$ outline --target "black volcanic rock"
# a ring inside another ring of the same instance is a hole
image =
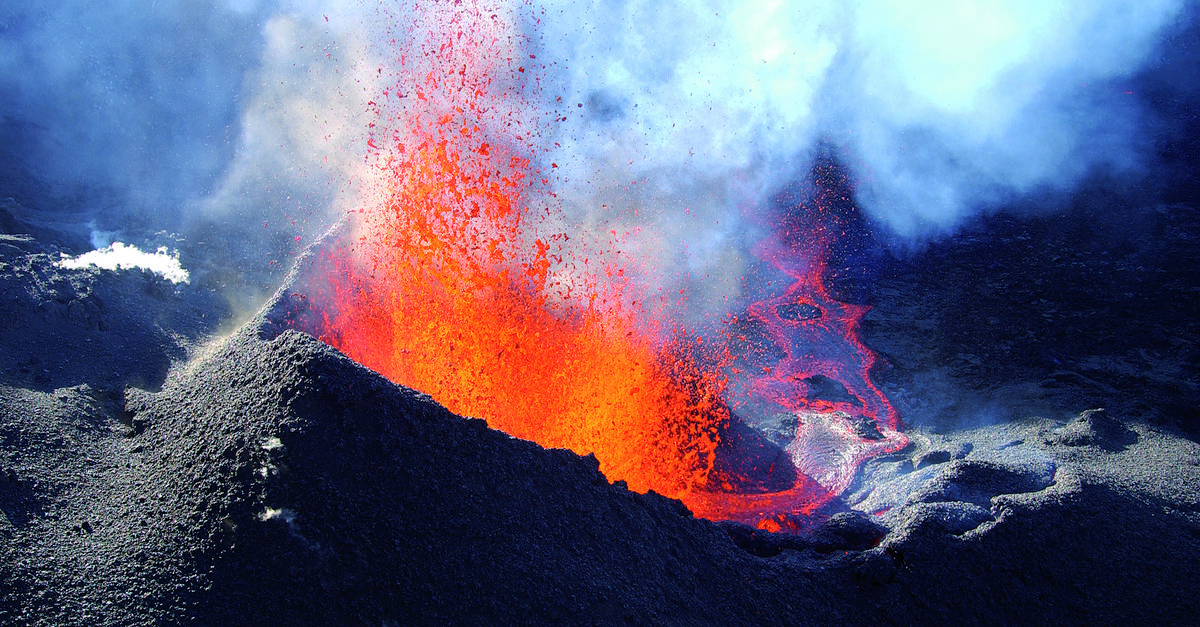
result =
[[[146,425],[133,436],[80,391],[10,392],[4,435],[24,434],[26,456],[9,462],[45,477],[44,483],[4,488],[5,510],[12,522],[5,569],[16,603],[3,608],[5,622],[124,624],[141,620],[210,624],[329,624],[395,622],[621,622],[625,620],[719,624],[752,623],[755,610],[735,564],[752,561],[716,525],[695,519],[677,503],[658,496],[635,494],[604,479],[595,460],[508,437],[477,420],[457,418],[419,393],[393,385],[310,337],[291,330],[266,340],[252,325],[206,349],[203,356],[175,370],[156,394],[129,388],[122,419]],[[82,407],[67,423],[18,420],[21,409],[55,401]],[[707,605],[708,598],[728,599],[719,609]],[[86,435],[86,450],[68,445]]]
[[[712,557],[729,555],[730,542],[709,523],[698,521],[661,497],[635,495],[606,481],[595,460],[540,447],[489,429],[482,421],[455,417],[423,395],[394,385],[305,335],[289,330],[270,340],[249,337],[248,332],[229,340],[185,379],[170,382],[161,393],[131,400],[130,412],[153,414],[145,439],[179,457],[194,456],[196,466],[225,486],[221,499],[204,490],[187,496],[213,534],[201,560],[211,588],[196,596],[195,613],[222,624],[362,621],[503,622],[512,617],[538,617],[554,623],[582,623],[606,614],[699,622],[715,619],[697,603],[698,595],[732,596],[736,581],[713,567]],[[727,606],[718,622],[743,620],[747,607]],[[191,482],[186,476],[171,492],[187,495]],[[677,585],[683,576],[696,587]],[[161,481],[181,481],[172,473]]]
[[[1111,450],[1122,450],[1137,441],[1138,435],[1108,415],[1104,409],[1094,409],[1083,412],[1068,424],[1056,430],[1046,438],[1047,443],[1068,446],[1095,446]]]
[[[149,271],[129,269],[117,272],[91,267],[67,270],[59,265],[63,254],[28,235],[0,235],[0,362],[0,383],[45,391],[86,383],[118,394],[127,385],[153,389],[161,383],[172,363],[186,359],[190,347],[213,332],[229,312],[222,299],[213,292],[187,284],[176,285]]]
[[[881,266],[871,309],[862,323],[863,341],[886,356],[891,369],[878,372],[890,396],[904,404],[902,388],[915,384],[927,392],[946,381],[959,390],[977,390],[982,398],[1040,397],[1036,411],[1063,407],[1073,414],[1095,406],[1176,426],[1200,439],[1200,304],[1196,287],[1200,282],[1200,212],[1195,203],[1153,206],[1110,204],[1096,199],[1067,211],[1031,210],[1029,216],[1008,212],[974,219],[962,232],[927,246],[921,252],[891,258]],[[930,413],[928,407],[901,407],[902,413]],[[1015,382],[1024,387],[1036,383],[1033,392],[1012,387]],[[1027,409],[1010,407],[1006,419]]]
[[[805,535],[784,535],[695,519],[677,501],[631,492],[600,474],[596,460],[509,437],[478,420],[456,417],[420,393],[393,384],[290,325],[305,315],[302,283],[293,281],[258,315],[226,337],[193,343],[205,300],[177,293],[106,299],[97,319],[131,331],[117,335],[64,320],[32,329],[41,342],[0,335],[29,358],[61,364],[54,378],[42,381],[18,370],[0,384],[0,622],[6,625],[263,624],[812,624],[1065,623],[1180,624],[1200,613],[1200,495],[1200,445],[1125,413],[1086,414],[1071,422],[1045,418],[934,432],[917,425],[910,435],[922,444],[867,463],[840,510]],[[148,277],[137,272],[62,271],[32,241],[9,242],[14,319],[53,308],[58,294],[141,294]],[[140,370],[107,354],[125,349],[169,358],[166,379],[138,380],[106,375]],[[53,340],[69,332],[100,347],[65,360]],[[773,444],[741,432],[743,448],[775,451]],[[40,284],[17,280],[38,271]],[[157,306],[175,314],[151,316]]]

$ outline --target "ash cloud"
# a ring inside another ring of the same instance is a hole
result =
[[[374,94],[376,62],[364,37],[364,7],[358,3],[268,2],[249,0],[144,2],[128,0],[101,3],[69,0],[45,3],[7,3],[0,10],[0,152],[5,158],[2,175],[10,195],[20,191],[16,182],[37,178],[43,185],[18,200],[38,219],[60,225],[70,248],[85,248],[89,232],[103,231],[141,246],[178,245],[185,265],[197,269],[203,281],[228,291],[234,300],[251,300],[271,290],[294,256],[335,219],[341,202],[353,202],[355,173],[362,165],[367,100]]]
[[[585,197],[598,187],[626,188],[631,180],[649,177],[648,185],[677,189],[677,202],[696,213],[686,231],[700,234],[695,240],[731,245],[746,222],[736,205],[762,208],[770,192],[802,173],[824,144],[834,146],[855,176],[859,203],[901,241],[918,241],[952,232],[967,217],[1036,193],[1069,192],[1096,171],[1125,175],[1144,173],[1152,163],[1152,119],[1131,81],[1152,58],[1161,37],[1180,26],[1190,9],[1182,0],[1105,0],[1087,3],[991,2],[928,2],[917,5],[891,0],[743,3],[549,2],[539,24],[541,54],[552,61],[553,93],[566,103],[556,139],[562,147],[554,160],[573,163],[564,176]],[[687,188],[696,179],[707,184]]]
[[[1031,193],[1069,191],[1096,170],[1136,175],[1154,165],[1151,132],[1164,128],[1129,82],[1153,60],[1160,37],[1177,31],[1195,9],[1181,0],[1105,0],[1091,3],[927,2],[918,10],[898,1],[740,3],[572,2],[545,0],[527,5],[497,2],[496,9],[519,12],[537,64],[526,95],[553,124],[539,137],[557,176],[552,184],[575,229],[632,234],[625,250],[656,274],[647,280],[661,285],[700,284],[690,308],[703,312],[722,310],[747,290],[741,278],[757,262],[752,249],[770,227],[762,221],[776,192],[801,177],[830,145],[854,176],[859,201],[876,223],[909,243],[949,233],[966,218]],[[381,92],[399,53],[420,54],[413,33],[420,10],[377,3],[249,0],[98,3],[64,0],[50,4],[10,3],[0,9],[0,153],[57,185],[109,190],[109,195],[87,192],[47,208],[146,248],[166,243],[128,233],[184,232],[183,262],[222,283],[246,280],[268,292],[295,255],[344,209],[356,206],[372,181],[364,160],[369,101]],[[1165,72],[1157,88],[1167,100],[1179,82],[1195,82],[1189,72]]]

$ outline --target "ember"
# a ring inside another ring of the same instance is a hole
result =
[[[376,104],[370,157],[383,177],[382,201],[357,213],[355,244],[326,252],[328,272],[319,337],[396,382],[424,391],[456,413],[485,418],[492,427],[541,444],[596,456],[605,475],[639,491],[653,490],[682,500],[700,516],[741,521],[772,531],[792,527],[843,490],[864,458],[903,446],[897,414],[867,376],[875,358],[857,338],[857,324],[867,309],[834,301],[821,284],[827,242],[836,235],[827,221],[782,225],[780,241],[763,245],[762,255],[794,282],[782,296],[758,302],[749,309],[786,358],[749,381],[750,392],[801,419],[786,456],[799,472],[790,484],[768,493],[749,493],[712,473],[722,433],[730,427],[727,374],[741,375],[731,351],[671,323],[674,303],[650,298],[630,280],[632,261],[621,252],[622,238],[614,229],[610,241],[593,243],[567,229],[552,203],[552,177],[537,167],[536,128],[513,113],[521,83],[536,73],[519,64],[511,29],[497,15],[461,8],[431,21],[424,57],[397,59],[398,84]],[[805,384],[823,376],[845,388],[848,399],[828,401],[805,394]],[[854,427],[859,418],[879,427],[870,434]]]
[[[728,417],[720,401],[724,378],[678,348],[687,338],[659,325],[652,311],[631,293],[623,265],[614,250],[583,258],[567,245],[569,234],[553,230],[551,209],[532,210],[540,174],[512,137],[502,137],[492,109],[496,74],[513,68],[499,67],[496,54],[504,27],[470,9],[445,22],[444,42],[422,62],[402,61],[402,77],[424,72],[413,92],[417,101],[398,116],[390,145],[378,143],[377,158],[386,178],[386,202],[362,214],[360,239],[354,250],[333,253],[330,278],[336,315],[327,317],[321,336],[353,358],[400,383],[425,391],[457,414],[484,417],[492,427],[546,446],[596,454],[607,477],[625,480],[631,488],[681,497],[705,484],[716,444],[717,430]]]

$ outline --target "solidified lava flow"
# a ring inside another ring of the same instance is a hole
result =
[[[646,298],[630,280],[619,233],[607,242],[591,242],[568,230],[552,202],[552,164],[538,165],[537,122],[528,118],[522,94],[537,88],[536,58],[523,51],[513,16],[465,2],[426,11],[417,33],[421,54],[396,59],[397,83],[376,101],[369,157],[382,179],[379,201],[354,213],[352,242],[323,251],[327,285],[314,296],[324,314],[313,334],[394,381],[425,392],[457,414],[484,418],[490,426],[546,446],[594,454],[608,479],[681,499],[700,517],[737,520],[772,530],[786,528],[842,491],[863,459],[903,445],[896,413],[867,376],[874,356],[857,339],[857,325],[866,309],[832,300],[821,284],[825,244],[833,234],[815,231],[764,245],[763,256],[795,283],[783,295],[757,303],[748,310],[786,357],[770,370],[746,378],[752,391],[801,419],[794,443],[786,449],[797,479],[787,488],[752,495],[716,478],[713,471],[720,440],[732,421],[726,392],[734,358],[727,347],[715,346],[670,324],[672,303]],[[817,374],[841,383],[849,399],[822,403],[805,396],[802,387]]]

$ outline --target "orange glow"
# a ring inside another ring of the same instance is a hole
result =
[[[398,81],[375,102],[368,157],[381,177],[378,201],[353,213],[353,243],[324,250],[325,285],[315,296],[319,320],[308,331],[394,381],[426,393],[457,414],[482,418],[492,427],[545,446],[595,455],[608,479],[682,500],[699,517],[748,523],[766,531],[802,530],[808,517],[843,491],[864,459],[904,446],[897,413],[869,377],[876,356],[857,338],[865,307],[838,303],[821,284],[829,245],[839,227],[824,198],[817,198],[810,222],[787,220],[771,227],[778,239],[762,243],[760,253],[791,285],[784,293],[749,305],[747,315],[782,358],[770,364],[739,364],[729,345],[713,346],[663,321],[679,318],[663,296],[651,301],[633,284],[623,239],[614,228],[607,242],[590,242],[587,235],[566,231],[550,190],[557,162],[538,167],[537,124],[522,96],[539,85],[532,55],[522,55],[510,19],[466,2],[426,9],[427,30],[404,34],[423,55],[397,59]],[[776,453],[795,469],[764,492],[753,490],[755,465],[716,464],[753,454],[721,439],[733,420],[725,403],[732,395],[724,371],[739,376],[742,395],[754,396],[799,420],[792,443]],[[814,376],[836,381],[845,389],[840,401],[809,394]]]
[[[581,258],[567,244],[571,237],[550,227],[551,209],[530,209],[537,171],[515,141],[485,124],[492,117],[497,35],[468,10],[446,25],[450,30],[419,86],[407,87],[420,103],[380,125],[398,124],[388,145],[377,136],[371,139],[385,180],[384,203],[360,212],[355,250],[332,253],[329,278],[334,302],[327,310],[322,339],[392,380],[427,393],[455,413],[484,418],[492,427],[545,446],[595,454],[609,480],[625,480],[631,489],[683,497],[706,483],[721,425],[729,418],[720,400],[724,382],[715,369],[702,368],[678,340],[654,323],[625,280],[625,268],[613,253]]]

